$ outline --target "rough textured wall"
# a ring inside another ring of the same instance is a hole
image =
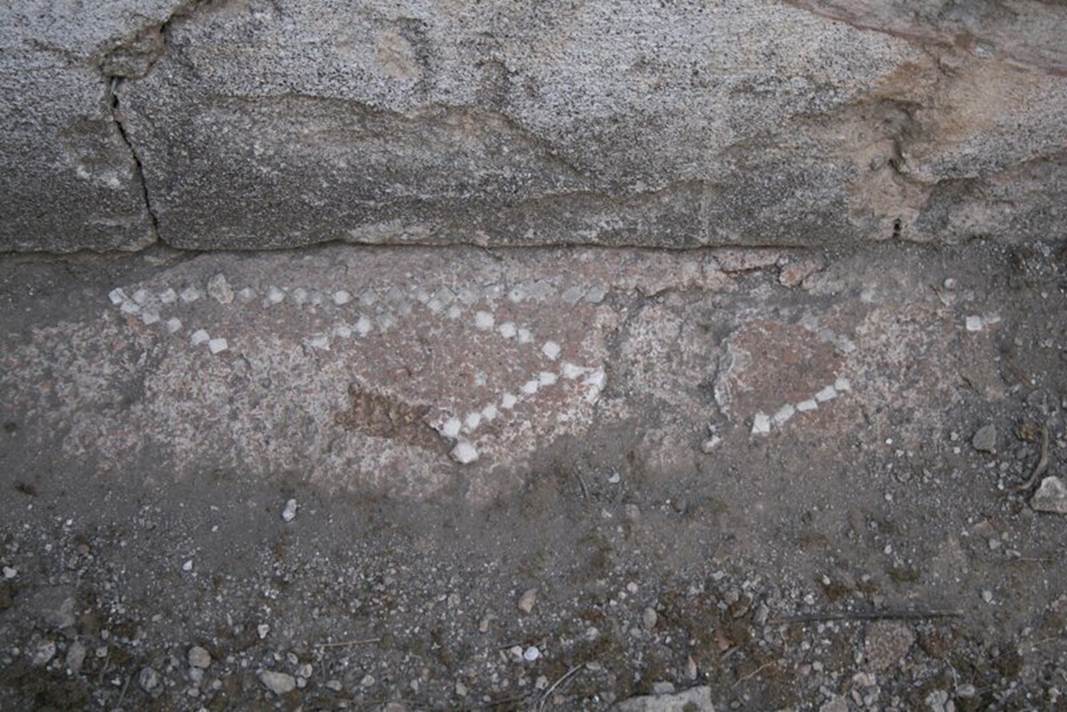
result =
[[[1010,241],[1065,233],[1067,219],[1067,3],[1026,1],[735,0],[728,2],[538,2],[433,0],[266,0],[77,2],[73,0],[27,0],[0,8],[1,188],[0,250],[136,249],[156,239],[184,248],[287,247],[319,242],[664,245],[818,245],[894,238],[945,242],[986,235]]]

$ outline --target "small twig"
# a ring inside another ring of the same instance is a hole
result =
[[[107,671],[110,658],[110,648],[108,648],[104,660],[103,665],[98,678],[98,686],[102,684],[105,675]]]
[[[1026,643],[1030,648],[1030,652],[1034,652],[1040,648],[1050,643],[1063,642],[1063,639],[1059,637],[1053,637],[1049,638],[1046,638],[1031,642]]]
[[[523,701],[529,697],[529,693],[526,694],[513,696],[512,697],[493,700],[471,708],[472,709],[481,709],[492,708],[504,705]]]
[[[541,697],[537,708],[539,712],[543,710],[549,698],[554,691],[567,681],[575,676],[581,671],[585,669],[587,664],[583,663],[573,667],[569,670],[552,684]]]
[[[126,677],[126,681],[123,687],[118,701],[116,705],[117,708],[120,708],[125,697],[130,683],[132,679],[132,674]]]
[[[1049,466],[1048,449],[1049,434],[1047,424],[1042,424],[1042,440],[1040,457],[1032,473],[1026,482],[1011,488],[1015,492],[1023,492],[1028,491],[1036,485],[1039,479],[1045,472]]]
[[[740,650],[740,646],[735,645],[731,647],[724,652],[720,656],[720,661],[724,661],[736,653]]]
[[[588,490],[584,479],[579,471],[575,469],[575,474],[581,489],[582,499],[589,499]]]
[[[923,620],[928,619],[961,617],[962,613],[958,611],[863,611],[835,613],[831,612],[800,615],[774,619],[772,624],[861,620]]]
[[[750,673],[743,676],[737,680],[734,684],[735,687],[745,681],[757,675],[764,670],[769,667],[775,664],[775,660],[770,662],[766,663]]]
[[[370,638],[356,639],[334,642],[320,643],[318,647],[327,648],[342,647],[375,643],[380,643],[383,638],[377,637],[375,638]]]

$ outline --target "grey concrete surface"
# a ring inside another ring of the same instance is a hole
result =
[[[277,248],[340,240],[352,242],[521,245],[590,244],[675,247],[709,245],[827,245],[893,239],[955,243],[978,236],[1014,241],[1062,235],[1067,194],[1067,54],[1064,5],[1037,1],[911,4],[862,2],[566,3],[263,0],[176,3],[125,0],[100,7],[75,3],[22,2],[0,10],[0,56],[5,200],[0,228],[0,250],[136,249],[155,239],[183,248]]]

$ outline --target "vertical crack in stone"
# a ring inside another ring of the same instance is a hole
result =
[[[107,102],[110,113],[119,135],[129,151],[134,164],[136,177],[140,184],[145,209],[149,217],[152,235],[154,240],[159,240],[159,222],[157,214],[153,208],[148,187],[143,164],[140,156],[128,134],[120,107],[120,102],[117,90],[123,80],[123,77],[109,76],[107,80]]]

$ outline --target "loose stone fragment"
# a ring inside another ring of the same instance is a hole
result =
[[[1040,486],[1031,499],[1030,505],[1034,510],[1059,514],[1067,514],[1067,486],[1060,477],[1050,476],[1043,479]]]
[[[259,676],[261,683],[274,693],[278,695],[283,695],[288,693],[296,688],[296,681],[294,677],[286,673],[271,671],[263,671]]]
[[[194,668],[205,669],[211,665],[212,658],[209,652],[204,648],[200,646],[194,646],[189,649],[187,656],[189,665]]]
[[[536,603],[537,595],[537,590],[532,588],[525,591],[518,600],[517,605],[518,609],[524,613],[528,614],[531,613]]]
[[[752,430],[752,434],[757,435],[764,435],[770,433],[771,423],[770,417],[762,413],[758,413],[754,416]]]
[[[997,432],[994,425],[989,424],[980,428],[975,434],[972,439],[972,446],[978,451],[991,453],[995,451],[997,440]]]
[[[470,442],[462,441],[455,446],[451,452],[452,458],[461,464],[469,464],[477,460],[479,456],[477,449]]]

